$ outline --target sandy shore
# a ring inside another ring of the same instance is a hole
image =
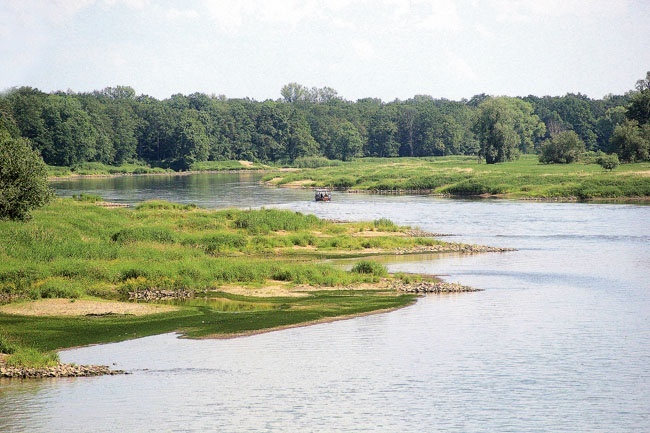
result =
[[[34,316],[89,316],[112,315],[135,315],[137,316],[177,311],[179,307],[144,303],[136,303],[112,301],[76,299],[78,300],[62,299],[42,299],[34,301],[19,302],[0,306],[0,313],[19,315]]]

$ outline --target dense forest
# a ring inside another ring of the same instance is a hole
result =
[[[281,89],[282,98],[263,102],[197,93],[186,95],[176,94],[163,101],[144,95],[127,86],[110,87],[89,93],[62,92],[46,93],[30,87],[14,88],[0,95],[0,132],[15,138],[26,137],[48,165],[73,167],[84,162],[99,162],[110,165],[134,162],[186,171],[195,161],[244,160],[267,163],[292,163],[308,157],[348,160],[359,157],[474,155],[489,163],[511,160],[521,153],[540,153],[545,150],[577,145],[583,151],[616,153],[621,160],[630,162],[650,159],[650,75],[649,71],[646,78],[638,81],[634,89],[623,95],[612,95],[596,100],[580,94],[558,96],[494,97],[483,94],[457,101],[421,96],[389,102],[368,98],[353,102],[343,99],[331,88],[309,88],[296,83],[288,84]],[[576,158],[551,157],[542,162],[571,162]]]

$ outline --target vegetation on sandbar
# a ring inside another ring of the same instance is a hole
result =
[[[607,171],[597,164],[582,163],[566,164],[541,164],[534,156],[525,156],[516,161],[499,164],[483,164],[471,157],[401,158],[369,158],[343,163],[337,166],[268,173],[262,180],[274,185],[328,186],[345,190],[376,192],[390,191],[428,193],[450,196],[467,196],[496,195],[510,198],[573,199],[593,199],[650,197],[650,162],[623,164],[615,171]]]
[[[361,223],[337,223],[290,211],[269,209],[253,210],[231,209],[216,211],[158,201],[142,203],[135,208],[108,209],[82,199],[55,199],[51,204],[34,211],[31,221],[0,221],[0,301],[12,305],[37,299],[62,298],[74,303],[89,300],[125,300],[133,293],[150,290],[161,290],[194,294],[193,299],[172,310],[146,315],[133,315],[112,313],[75,316],[32,316],[0,313],[0,351],[8,353],[28,348],[46,351],[73,346],[122,340],[177,330],[190,337],[246,333],[401,307],[414,301],[414,295],[400,293],[389,288],[390,280],[401,277],[387,275],[385,267],[368,259],[349,271],[319,259],[334,257],[360,257],[426,248],[438,251],[458,251],[458,244],[445,243],[421,232],[397,225],[386,219]]]

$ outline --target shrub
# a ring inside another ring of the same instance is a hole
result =
[[[383,265],[375,261],[361,260],[354,265],[351,270],[352,272],[362,274],[369,274],[381,277],[387,275],[387,268]]]
[[[612,154],[606,154],[602,153],[597,157],[596,162],[598,164],[604,169],[610,171],[616,168],[620,164],[619,160],[618,155],[614,153]]]
[[[388,218],[383,218],[382,216],[382,218],[374,220],[373,223],[374,227],[380,230],[385,231],[396,231],[398,230],[398,226]]]
[[[543,163],[571,163],[579,160],[585,151],[585,144],[574,131],[563,131],[542,143],[539,157],[539,161]]]

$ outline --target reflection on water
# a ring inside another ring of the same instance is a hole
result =
[[[270,204],[337,219],[370,220],[383,217],[433,232],[456,234],[451,240],[517,248],[515,252],[466,256],[448,255],[419,258],[403,256],[386,263],[390,270],[447,275],[446,280],[487,289],[476,293],[427,296],[408,308],[384,314],[230,340],[187,340],[169,334],[115,344],[69,350],[60,355],[65,362],[112,364],[132,375],[36,382],[0,381],[0,431],[73,432],[329,431],[564,432],[650,432],[650,285],[646,279],[650,261],[650,210],[649,206],[441,200],[427,197],[391,197],[336,194],[332,203],[314,203],[301,191],[272,190]],[[207,207],[221,207],[218,197],[233,193],[227,184],[198,198]],[[236,181],[232,188],[249,188],[262,194],[268,189]],[[234,205],[251,206],[246,196]]]

